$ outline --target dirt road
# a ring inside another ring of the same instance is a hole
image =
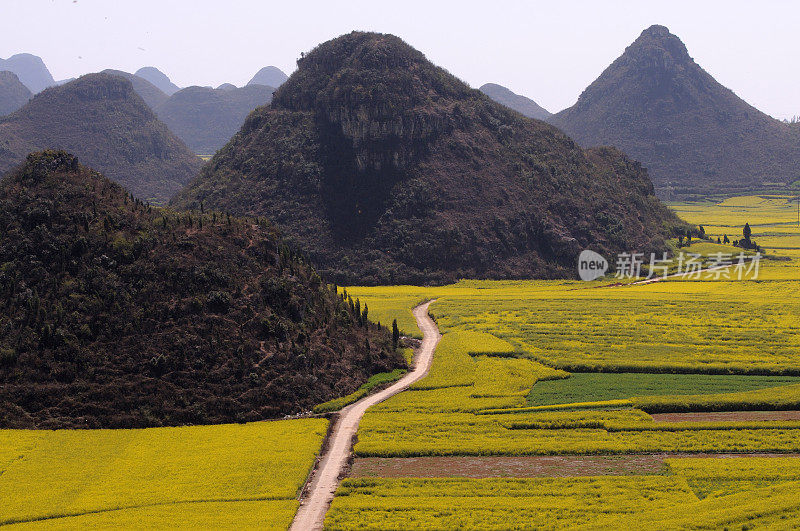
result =
[[[427,313],[432,300],[415,308],[413,312],[419,327],[423,334],[423,341],[416,354],[414,369],[393,385],[344,408],[340,413],[339,418],[330,435],[327,448],[311,480],[308,496],[303,500],[290,528],[291,531],[306,531],[322,529],[325,516],[339,484],[340,477],[350,454],[354,437],[361,419],[368,408],[404,390],[427,374],[432,362],[434,351],[441,337],[437,326]]]

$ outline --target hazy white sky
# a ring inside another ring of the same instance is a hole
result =
[[[789,0],[735,1],[672,0],[667,2],[596,0],[578,1],[382,1],[378,0],[278,1],[232,0],[0,0],[0,58],[24,51],[41,56],[57,80],[111,67],[133,72],[142,66],[155,65],[179,85],[245,84],[260,67],[272,64],[291,74],[299,54],[324,41],[355,29],[394,33],[426,54],[428,58],[475,87],[493,81],[527,96],[554,112],[574,103],[581,91],[650,24],[663,24],[682,39],[697,62],[721,82],[750,103],[775,117],[786,118],[800,114],[800,30],[800,2]]]

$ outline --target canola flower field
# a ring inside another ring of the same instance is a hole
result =
[[[432,478],[352,478],[342,484],[326,519],[326,529],[451,528],[500,529],[542,527],[622,528],[645,525],[654,529],[785,527],[800,525],[800,457],[800,422],[793,420],[702,420],[655,422],[650,413],[677,412],[800,410],[800,231],[796,224],[796,207],[784,197],[746,197],[712,203],[672,205],[686,220],[703,225],[708,235],[739,239],[744,222],[750,223],[754,238],[772,259],[761,261],[758,279],[672,278],[648,284],[605,287],[614,279],[591,282],[504,282],[464,281],[445,287],[349,287],[348,292],[366,303],[385,323],[396,317],[408,334],[410,308],[419,300],[438,299],[430,309],[443,333],[430,374],[409,390],[369,410],[361,424],[355,449],[356,457],[478,456],[579,455],[672,454],[659,475],[508,479]],[[730,246],[696,242],[685,251],[698,253],[739,252]],[[681,457],[760,453],[765,457]]]
[[[699,529],[771,527],[788,528],[800,524],[800,497],[796,496],[800,484],[795,475],[773,475],[756,483],[750,482],[751,475],[725,466],[726,461],[752,461],[748,458],[704,460],[692,458],[670,460],[669,469],[663,475],[519,479],[457,479],[453,478],[399,479],[364,478],[344,480],[326,518],[325,529],[469,529],[592,528],[625,529],[644,525],[648,529]],[[704,461],[701,473],[713,478],[719,472],[731,484],[740,484],[728,493],[698,493],[692,486],[697,469],[693,461]],[[789,467],[796,475],[796,459],[769,458],[768,469]]]
[[[230,425],[124,430],[0,430],[0,524],[16,528],[156,527],[257,528],[286,529],[298,506],[296,498],[318,453],[327,428],[325,419],[305,419]]]
[[[370,317],[388,325],[395,318],[404,334],[420,338],[411,309],[423,300],[437,299],[431,310],[443,333],[430,374],[410,389],[370,409],[361,423],[355,448],[356,457],[591,455],[667,454],[660,474],[525,478],[353,478],[344,480],[325,521],[327,529],[454,528],[495,529],[546,527],[738,528],[800,526],[800,422],[796,420],[655,420],[652,415],[664,412],[800,410],[800,230],[796,223],[796,207],[784,196],[752,196],[715,203],[676,203],[671,206],[690,222],[702,224],[709,235],[738,239],[745,221],[772,260],[763,260],[757,280],[671,278],[649,284],[606,287],[615,280],[502,282],[464,281],[446,287],[348,287],[348,294],[369,305]],[[298,506],[297,496],[320,448],[329,423],[322,418],[233,425],[129,430],[0,430],[0,524],[13,528],[197,527],[286,529]],[[318,411],[334,411],[396,378],[400,373],[377,375],[355,394],[320,405]],[[736,248],[697,241],[684,251],[707,255]],[[710,457],[719,453],[764,453],[763,457]],[[696,451],[707,457],[686,457]]]

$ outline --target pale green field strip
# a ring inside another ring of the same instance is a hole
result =
[[[0,444],[3,469],[0,478],[0,524],[39,521],[39,525],[88,527],[136,521],[135,527],[158,526],[161,521],[212,527],[226,515],[230,527],[245,526],[262,518],[264,527],[287,527],[297,507],[295,499],[314,461],[327,428],[327,420],[309,419],[229,425],[127,430],[62,430],[54,431],[0,430]]]

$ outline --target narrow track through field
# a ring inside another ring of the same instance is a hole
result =
[[[386,389],[362,399],[342,409],[328,439],[327,449],[311,479],[307,497],[302,501],[290,529],[292,531],[322,530],[325,515],[332,501],[343,471],[350,455],[353,441],[360,421],[368,408],[385,400],[405,390],[411,385],[426,376],[432,363],[434,351],[441,337],[437,326],[427,313],[432,300],[414,308],[413,312],[418,325],[423,334],[423,341],[415,356],[414,368],[400,380]]]

